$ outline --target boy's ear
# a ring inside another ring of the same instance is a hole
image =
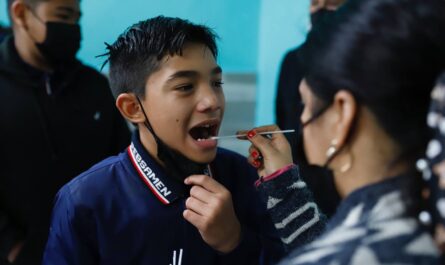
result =
[[[118,96],[116,100],[116,106],[122,115],[129,121],[135,124],[141,123],[145,121],[145,118],[141,110],[141,107],[135,95],[131,93],[123,93]]]

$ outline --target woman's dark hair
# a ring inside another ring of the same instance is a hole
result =
[[[374,114],[380,125],[398,144],[401,150],[400,159],[416,159],[424,153],[426,144],[430,136],[426,121],[431,91],[445,63],[445,0],[348,0],[337,12],[330,21],[314,28],[309,36],[306,53],[309,64],[306,74],[306,80],[314,94],[325,105],[331,103],[335,94],[340,90],[348,90],[353,94],[358,103],[365,106]]]
[[[108,52],[106,55],[110,64],[110,84],[112,92],[115,97],[122,93],[132,92],[139,96],[144,96],[146,81],[151,74],[158,70],[162,58],[167,55],[181,55],[186,44],[193,43],[197,43],[202,44],[208,48],[216,59],[218,52],[216,42],[216,34],[210,29],[202,25],[197,25],[183,19],[159,16],[135,24],[122,33],[112,45],[107,45]]]

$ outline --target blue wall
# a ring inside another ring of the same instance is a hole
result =
[[[98,1],[82,1],[82,6],[84,13],[82,20],[82,25],[91,25],[82,27],[85,40],[79,56],[96,66],[100,64],[100,61],[93,58],[104,51],[103,41],[112,42],[130,25],[141,20],[158,15],[175,16],[188,19],[196,23],[203,23],[215,30],[220,37],[219,45],[220,51],[220,63],[226,72],[255,72],[257,63],[257,48],[259,12],[259,5],[257,0],[230,1],[176,0],[149,1],[145,0],[102,0]]]
[[[81,1],[83,16],[81,21],[84,40],[78,57],[85,62],[95,67],[99,67],[104,59],[96,59],[95,56],[104,53],[104,42],[112,43],[127,27],[141,20],[158,15],[175,16],[188,19],[196,23],[203,23],[215,30],[220,37],[219,43],[220,53],[219,61],[226,72],[256,72],[258,48],[258,28],[260,3],[256,0],[244,0],[240,1],[230,0],[213,1],[197,0],[164,0],[160,1],[156,0],[106,0],[90,1]],[[1,0],[0,22],[7,22],[5,0]]]
[[[257,100],[255,125],[261,125],[270,124],[275,122],[275,101],[277,82],[280,65],[284,55],[288,50],[297,46],[305,40],[309,24],[309,0],[262,0],[260,13],[259,36],[259,47],[257,79]]]
[[[305,38],[309,22],[308,18],[309,0],[184,0],[180,1],[176,0],[104,0],[90,1],[86,0],[81,2],[84,15],[82,19],[84,41],[79,56],[81,60],[97,68],[101,65],[103,60],[94,57],[104,52],[104,42],[112,42],[130,25],[140,20],[158,15],[175,16],[189,19],[196,23],[203,23],[214,29],[221,38],[219,42],[220,54],[219,61],[225,72],[238,73],[252,73],[257,74],[257,103],[255,124],[259,125],[274,123],[276,84],[280,63],[286,51],[300,44]],[[5,0],[0,5],[0,22],[7,22]]]
[[[7,15],[6,0],[1,0],[0,3],[0,24],[5,25],[5,24],[9,24],[8,20]]]

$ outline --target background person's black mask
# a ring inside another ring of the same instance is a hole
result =
[[[48,61],[55,67],[62,65],[66,65],[71,63],[75,61],[75,57],[80,47],[81,37],[81,33],[79,24],[71,24],[59,22],[46,22],[46,35],[45,40],[41,43],[36,43],[36,45],[39,50]]]
[[[311,17],[311,23],[312,27],[313,27],[319,23],[330,19],[336,11],[324,9],[319,9],[319,10],[312,14],[311,13],[310,19]]]

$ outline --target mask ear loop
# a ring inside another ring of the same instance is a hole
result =
[[[316,112],[316,114],[314,115],[306,121],[304,123],[303,121],[301,127],[303,130],[303,128],[311,123],[320,117],[330,106],[330,104],[327,104],[324,106]]]
[[[329,147],[326,153],[327,153],[327,159],[323,166],[323,168],[327,168],[332,161],[343,148],[345,146],[341,146],[340,148],[337,148],[338,141],[334,140]],[[302,123],[301,130],[303,130],[305,126],[309,125],[311,123],[320,117],[331,105],[332,104],[327,104],[324,106],[316,112],[316,114],[306,121]],[[352,166],[352,157],[350,160],[351,162],[346,165],[342,167],[340,171],[343,173],[349,170]],[[356,120],[355,116],[354,118],[352,127],[348,134],[346,138],[348,139],[350,136],[352,130],[355,126]]]
[[[136,98],[141,108],[143,114],[145,118],[144,124],[150,132],[154,137],[156,142],[160,141],[160,139],[154,131],[154,130],[150,123],[140,99],[137,95]]]
[[[30,12],[38,21],[44,25],[46,25],[46,21],[45,23],[35,12],[30,6],[25,4],[26,7]],[[28,26],[26,24],[25,28],[28,33],[28,34],[34,43],[40,43],[38,42],[37,42],[35,38],[30,34]]]
[[[43,24],[46,24],[46,22],[41,19],[36,13],[33,9],[33,8],[28,5],[26,5],[27,8],[36,19]]]

